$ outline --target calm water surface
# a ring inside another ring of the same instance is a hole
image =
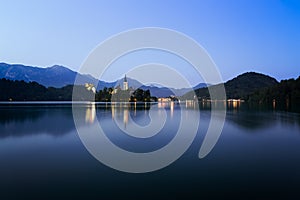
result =
[[[79,138],[74,124],[71,105],[0,105],[0,199],[32,198],[45,199],[84,199],[118,199],[122,198],[151,199],[181,198],[186,199],[232,198],[269,199],[300,199],[300,115],[287,112],[250,110],[245,108],[233,108],[228,110],[225,124],[221,137],[212,151],[203,159],[198,159],[198,153],[207,129],[210,119],[210,110],[201,110],[200,119],[200,126],[196,137],[192,145],[182,157],[168,167],[154,172],[142,174],[131,174],[117,171],[106,166],[97,161],[85,148]],[[165,125],[161,132],[150,139],[136,139],[121,133],[113,119],[119,120],[125,127],[130,125],[130,117],[138,124],[145,126],[150,122],[149,109],[137,109],[100,105],[94,106],[82,106],[78,108],[82,115],[80,126],[91,126],[99,120],[112,142],[127,150],[135,152],[148,152],[161,148],[173,139],[180,121],[180,105],[165,106],[160,109],[165,109],[168,117]],[[181,109],[187,109],[191,115],[195,110],[182,106]]]

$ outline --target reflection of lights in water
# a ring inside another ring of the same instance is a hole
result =
[[[112,119],[114,119],[115,115],[115,105],[113,104],[111,104],[111,109],[112,115]]]
[[[211,106],[211,102],[208,100],[204,100],[200,101],[202,102],[202,108],[205,109],[212,107]],[[195,106],[197,105],[194,105],[195,109],[196,107]],[[195,102],[195,104],[196,104],[196,103]]]
[[[195,101],[193,100],[186,100],[186,108],[194,108],[195,106]]]
[[[123,121],[125,129],[128,123],[128,121],[129,113],[127,108],[125,108],[123,112]]]
[[[134,102],[134,116],[136,116],[136,102]]]
[[[229,108],[230,107],[234,107],[232,108],[236,109],[240,107],[240,104],[241,100],[239,99],[229,99],[227,100]]]
[[[237,101],[233,101],[233,105],[232,103],[233,107],[233,108],[237,108],[238,104],[237,105]]]
[[[273,99],[273,109],[277,108],[276,107],[276,101],[277,100]]]
[[[158,108],[163,108],[163,104],[162,106],[163,103],[159,102],[158,104]]]
[[[171,102],[170,105],[170,113],[171,119],[173,117],[174,109],[174,102]]]
[[[86,123],[90,123],[90,124],[94,123],[95,118],[96,114],[95,104],[91,104],[91,105],[87,107],[86,112],[86,114],[85,119]]]
[[[289,107],[289,98],[286,98],[286,108],[288,111]]]
[[[165,108],[169,106],[169,103],[167,102],[159,102],[158,104],[158,108]]]

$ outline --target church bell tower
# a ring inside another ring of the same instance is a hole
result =
[[[126,90],[128,90],[128,84],[126,74],[125,75],[123,85],[123,89]]]

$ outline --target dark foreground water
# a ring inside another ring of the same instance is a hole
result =
[[[195,199],[225,198],[260,199],[300,199],[300,114],[262,110],[264,111],[234,108],[228,111],[224,128],[222,134],[213,150],[203,159],[198,159],[198,153],[208,126],[210,118],[210,110],[201,110],[200,125],[196,138],[191,146],[185,154],[171,165],[158,171],[141,174],[124,173],[110,168],[97,161],[86,149],[79,138],[73,121],[72,108],[67,105],[17,105],[12,106],[2,105],[0,111],[0,199],[101,199]],[[117,119],[123,123],[124,127],[129,126],[131,122],[128,117],[132,117],[135,122],[146,126],[149,122],[148,109],[136,109],[101,105],[99,106],[83,106],[79,108],[82,115],[80,127],[90,127],[99,120],[106,130],[108,135],[114,143],[129,151],[140,152],[152,151],[161,148],[173,138],[179,123],[179,105],[160,107],[166,110],[168,119],[162,132],[152,140],[134,140],[128,136],[121,135],[113,119]],[[194,110],[189,108],[192,117]]]

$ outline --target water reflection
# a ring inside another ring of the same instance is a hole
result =
[[[222,109],[225,107],[227,108],[226,122],[233,124],[237,127],[247,130],[254,130],[265,129],[270,127],[279,122],[287,124],[290,124],[286,126],[295,125],[300,126],[300,115],[296,113],[285,112],[283,111],[278,111],[277,108],[276,102],[274,99],[272,107],[268,107],[263,105],[253,105],[239,100],[235,100],[231,100],[223,101],[212,101],[204,100],[199,102],[200,115],[205,115],[205,118],[209,117],[212,106]],[[190,101],[185,101],[183,105],[185,109],[194,109],[195,101],[189,100]]]
[[[107,111],[108,109],[111,114],[111,119],[114,121],[118,122],[118,124],[123,124],[122,128],[123,127],[126,128],[128,124],[132,121],[136,122],[137,123],[143,119],[148,118],[148,112],[150,108],[151,104],[147,103],[139,103],[133,102],[135,103],[115,103],[107,104],[109,105],[105,107]],[[99,111],[103,109],[102,105],[97,105],[96,107],[96,111],[99,110]],[[101,115],[97,117],[101,118]],[[144,111],[142,112],[144,113],[140,112],[139,111]]]
[[[185,108],[188,109],[195,109],[195,105],[196,106],[195,104],[197,103],[197,101],[191,100],[186,100],[185,103]],[[202,106],[204,106],[204,101],[202,101]]]
[[[87,106],[86,110],[85,121],[86,123],[93,124],[95,120],[96,114],[96,108],[94,103],[91,103],[91,104]]]
[[[273,110],[277,109],[276,108],[276,101],[277,100],[273,99],[272,106],[273,106]]]
[[[164,198],[178,198],[178,194],[183,198],[212,198],[212,191],[218,190],[216,199],[229,198],[233,195],[239,195],[243,198],[248,195],[254,199],[259,198],[274,199],[271,197],[294,199],[292,195],[299,195],[300,139],[300,115],[292,113],[273,111],[272,107],[267,110],[254,109],[242,103],[228,110],[223,134],[219,141],[210,155],[204,159],[199,160],[197,155],[210,118],[210,108],[216,103],[206,102],[200,102],[200,126],[196,140],[185,154],[173,164],[166,168],[157,172],[137,175],[117,172],[101,164],[90,155],[79,140],[74,127],[72,111],[72,107],[41,107],[37,106],[17,107],[0,107],[0,158],[1,162],[0,181],[2,199],[35,199],[31,197],[36,194],[36,199],[49,195],[54,195],[48,198],[75,198],[83,199],[87,196],[93,199],[105,198],[112,199],[131,198],[135,196],[147,197],[151,199]],[[82,126],[95,126],[96,117],[110,139],[121,148],[134,152],[147,152],[159,149],[166,145],[173,139],[180,122],[179,112],[185,109],[188,118],[193,121],[194,102],[178,104],[158,104],[152,107],[159,116],[166,112],[168,119],[161,133],[146,139],[134,138],[120,132],[113,119],[117,119],[129,129],[132,120],[141,125],[147,125],[149,109],[145,109],[145,104],[120,105],[100,104],[79,106],[75,110],[81,118]],[[230,184],[224,184],[224,180],[229,180]],[[48,134],[56,138],[42,136]],[[68,137],[55,137],[67,134]],[[153,193],[148,196],[150,189]],[[191,195],[188,197],[186,191]],[[160,120],[160,116],[155,119]]]
[[[227,103],[228,108],[238,109],[240,106],[240,101],[236,100],[228,100]]]
[[[65,107],[59,108],[47,108],[41,107],[30,106],[26,107],[19,107],[1,108],[0,123],[0,138],[11,137],[17,137],[29,135],[44,134],[48,134],[54,136],[60,136],[68,133],[75,129],[73,120],[72,115],[72,111],[70,107],[66,108]]]
[[[269,111],[261,111],[245,110],[241,110],[237,112],[233,110],[227,112],[226,121],[227,123],[234,124],[235,127],[237,127],[241,128],[245,130],[260,130],[267,129],[273,127],[277,124],[277,125],[290,127],[291,126],[295,126],[299,128],[300,128],[300,115],[296,113],[279,112],[275,112],[271,110]],[[258,131],[255,132],[258,133]]]
[[[71,106],[49,107],[31,106],[18,107],[13,106],[9,107],[1,107],[0,124],[0,138],[11,137],[40,134],[47,134],[55,136],[63,135],[68,133],[75,129],[73,119]],[[245,103],[233,102],[228,104],[228,108],[226,122],[245,130],[256,130],[265,129],[272,126],[276,123],[280,123],[286,126],[300,126],[300,118],[299,114],[274,111],[273,108],[267,109],[266,108],[256,109]],[[96,119],[102,120],[106,117],[110,119],[116,119],[127,129],[131,121],[140,125],[145,126],[150,123],[149,112],[151,104],[143,104],[134,103],[132,104],[91,104],[80,107],[77,109],[82,119],[82,126],[95,123]],[[179,114],[179,109],[187,109],[192,111],[195,106],[195,101],[187,102],[180,103],[172,102],[162,102],[153,105],[157,107],[156,111],[159,121],[165,112],[171,118],[178,118]],[[202,120],[209,119],[210,115],[211,102],[200,102],[199,104]],[[112,121],[104,121],[110,124]],[[187,111],[187,118],[189,116]],[[277,106],[276,102],[273,103]]]
[[[171,118],[173,118],[174,112],[174,102],[172,102],[174,101],[170,102],[170,114]]]
[[[111,106],[112,119],[116,118],[115,117],[115,105],[113,103]]]
[[[127,123],[128,125],[128,120],[129,116],[127,115],[129,115],[128,108],[124,108],[123,113],[123,121],[125,129],[126,129]]]

